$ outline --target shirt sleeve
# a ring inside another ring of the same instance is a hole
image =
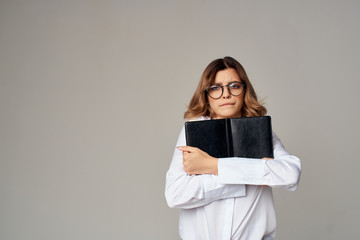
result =
[[[235,157],[229,158],[220,158],[218,162],[218,174],[220,183],[225,184],[238,184],[261,185],[267,185],[271,187],[282,187],[293,192],[297,188],[301,172],[301,164],[300,159],[295,156],[289,154],[284,147],[277,135],[273,131],[273,137],[274,159],[264,160],[260,159],[242,158]]]
[[[194,208],[206,205],[214,201],[227,198],[246,196],[246,189],[244,184],[229,184],[221,183],[218,175],[207,174],[199,175],[188,175],[183,168],[183,156],[181,151],[175,148],[172,161],[166,175],[166,179],[165,196],[169,207],[188,209]],[[176,146],[186,146],[185,133],[185,128],[183,127],[180,133]]]

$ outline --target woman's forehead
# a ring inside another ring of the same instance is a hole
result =
[[[240,78],[238,74],[235,69],[231,68],[223,70],[217,72],[215,76],[214,83],[219,84],[227,84],[235,81],[239,81],[240,83]]]

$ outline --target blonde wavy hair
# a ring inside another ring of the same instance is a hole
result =
[[[257,96],[249,80],[244,68],[238,61],[231,57],[223,57],[225,58],[220,58],[213,61],[206,67],[201,77],[200,81],[196,90],[190,102],[184,115],[184,119],[192,119],[203,116],[208,117],[212,119],[215,117],[215,114],[208,103],[208,97],[205,90],[215,83],[215,77],[218,71],[219,71],[231,68],[235,70],[239,76],[242,82],[246,84],[245,88],[243,105],[240,111],[240,117],[247,117],[264,116],[267,111],[263,105],[261,101],[258,101]]]

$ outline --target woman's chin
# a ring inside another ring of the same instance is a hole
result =
[[[216,115],[217,120],[218,119],[229,118],[233,118],[240,117],[240,114],[235,113],[237,112],[230,111],[232,112],[224,111],[226,112],[222,112]]]

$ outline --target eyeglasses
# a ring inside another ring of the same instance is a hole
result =
[[[224,86],[218,84],[210,86],[210,87],[205,90],[208,95],[212,98],[214,99],[218,99],[222,96],[224,91],[224,87],[228,87],[227,88],[230,94],[234,96],[238,96],[242,94],[246,85],[245,83],[235,82],[233,82],[229,84]]]

